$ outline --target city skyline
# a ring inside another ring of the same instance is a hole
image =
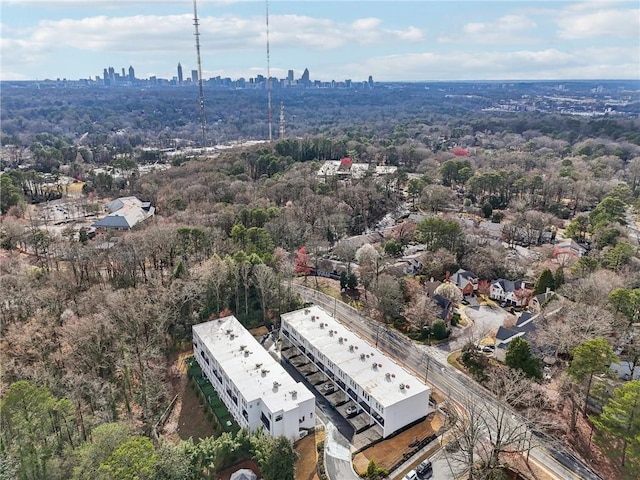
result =
[[[481,2],[439,1],[404,2],[374,1],[326,2],[306,1],[271,1],[270,6],[271,77],[288,78],[288,71],[302,72],[307,67],[320,81],[366,80],[370,74],[378,81],[640,79],[640,12],[637,2],[615,0],[591,2],[538,0]],[[187,78],[196,65],[193,31],[193,5],[191,1],[142,0],[137,2],[70,0],[7,0],[3,1],[0,80],[95,79],[107,64],[127,68],[133,64],[138,78],[174,78],[177,74],[178,58]],[[248,78],[266,75],[265,2],[222,0],[199,0],[198,7],[202,48],[202,78]]]

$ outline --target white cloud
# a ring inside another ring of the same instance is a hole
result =
[[[619,78],[637,78],[638,64],[629,59],[637,59],[640,52],[639,48],[595,48],[572,51],[562,51],[557,49],[523,50],[509,52],[495,51],[470,52],[466,51],[451,52],[446,54],[429,52],[414,54],[373,57],[340,68],[346,74],[355,76],[359,72],[369,72],[378,80],[392,79],[413,81],[428,80],[501,80],[534,79]]]
[[[437,42],[444,43],[497,44],[521,42],[528,38],[525,35],[526,31],[534,29],[537,25],[533,20],[524,15],[518,14],[509,14],[503,16],[492,22],[470,22],[463,25],[460,34],[454,36],[448,35],[439,37]]]
[[[634,38],[640,38],[640,9],[600,9],[595,11],[590,11],[586,13],[580,10],[576,12],[572,10],[568,10],[558,17],[556,21],[559,27],[558,37],[565,39],[585,39],[603,37]]]

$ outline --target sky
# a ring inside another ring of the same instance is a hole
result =
[[[586,1],[515,1],[449,0],[379,1],[273,0],[269,2],[270,73],[283,79],[291,68],[297,80],[308,67],[311,80],[365,81],[370,74],[377,81],[640,79],[640,2],[618,0]],[[134,66],[136,78],[158,77],[170,79],[177,76],[177,64],[181,62],[186,78],[197,67],[192,0],[0,0],[0,80],[82,79],[102,76],[103,68],[113,66],[118,71]],[[266,1],[230,0],[199,0],[197,4],[199,20],[203,77],[248,78],[267,74]]]

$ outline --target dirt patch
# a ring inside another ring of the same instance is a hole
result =
[[[317,472],[317,464],[319,456],[317,450],[317,444],[325,438],[325,431],[320,431],[309,435],[298,441],[295,445],[295,451],[299,454],[299,458],[296,464],[296,469],[295,480],[319,480]]]
[[[192,437],[194,441],[214,435],[213,427],[205,415],[204,408],[195,392],[189,384],[186,372],[185,359],[192,355],[191,349],[186,349],[178,353],[172,367],[172,386],[173,394],[178,396],[176,403],[160,434],[176,441],[180,439],[186,440]]]
[[[388,439],[382,441],[372,446],[357,454],[353,460],[354,469],[358,472],[365,472],[370,460],[373,459],[378,466],[389,469],[406,455],[414,450],[410,446],[413,442],[420,441],[436,433],[442,426],[445,420],[440,413],[436,412],[421,422],[402,432]]]

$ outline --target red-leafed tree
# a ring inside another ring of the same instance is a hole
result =
[[[306,246],[302,246],[297,250],[294,262],[295,264],[295,272],[298,276],[301,274],[305,276],[305,282],[307,277],[311,271],[310,257],[307,251]]]
[[[480,294],[488,295],[490,294],[491,286],[491,282],[487,280],[479,280],[478,285],[477,292]]]

